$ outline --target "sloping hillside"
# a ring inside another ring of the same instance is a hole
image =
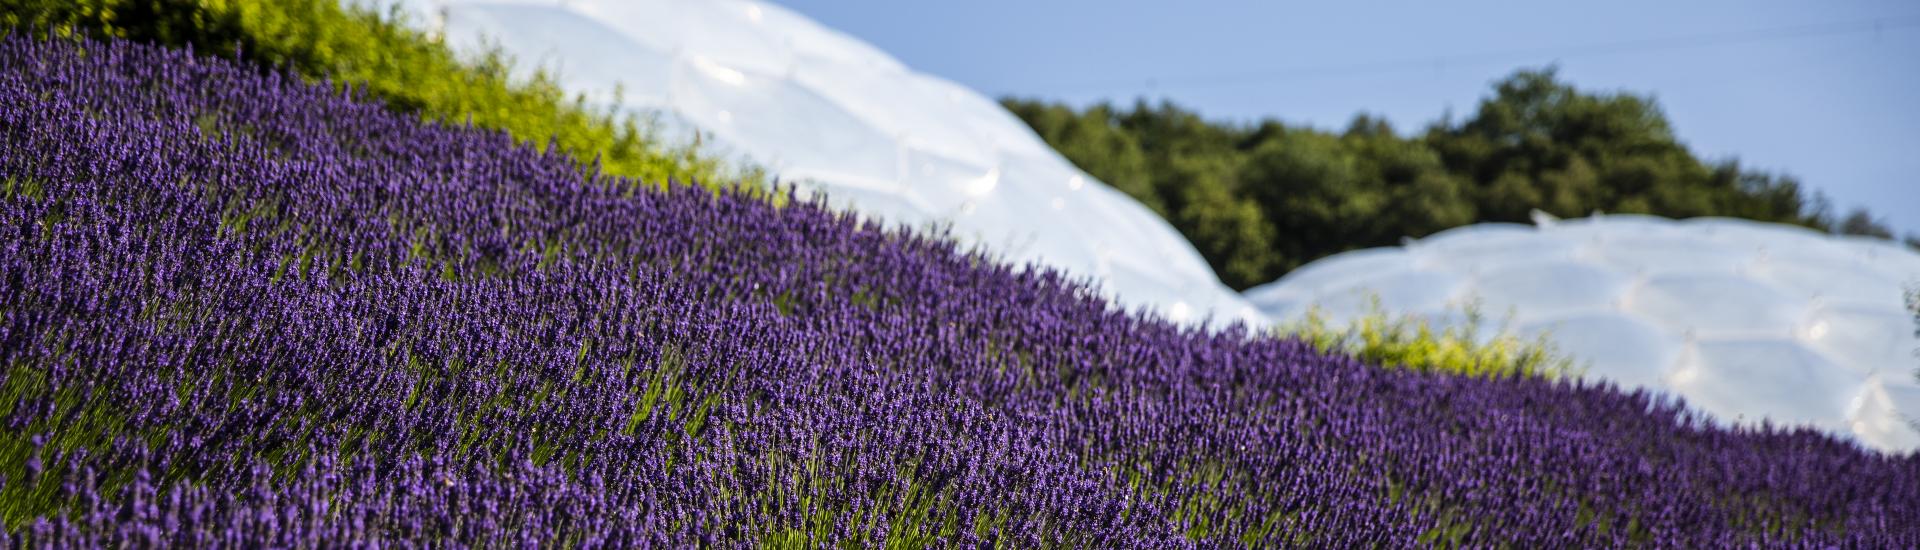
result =
[[[1805,544],[1912,547],[1920,502],[1920,456],[1882,457],[1813,433],[1731,432],[1706,428],[1679,407],[1611,390],[1528,379],[1470,379],[1377,368],[1236,330],[1213,334],[1120,314],[1053,273],[1002,267],[937,240],[880,231],[807,203],[777,206],[734,193],[686,188],[632,194],[629,180],[582,177],[570,158],[529,149],[500,132],[425,124],[349,93],[190,54],[122,43],[35,41],[16,36],[0,41],[0,313],[1,512],[8,537],[44,545],[307,545],[348,541],[484,544],[853,544],[915,546],[989,541],[1015,546],[1349,545],[1428,542],[1546,546]]]

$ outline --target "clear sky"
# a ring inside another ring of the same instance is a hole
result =
[[[1561,77],[1587,90],[1622,90],[1654,95],[1688,146],[1711,159],[1737,157],[1747,166],[1792,174],[1831,197],[1840,211],[1863,205],[1902,233],[1920,233],[1920,1],[1644,1],[1526,3],[1483,1],[1421,2],[1285,2],[1210,0],[1151,2],[1068,0],[974,0],[963,2],[908,0],[773,0],[823,23],[874,44],[918,70],[951,79],[991,96],[1014,95],[1086,103],[1104,100],[1130,104],[1137,97],[1170,99],[1214,119],[1249,120],[1267,117],[1337,129],[1361,111],[1385,116],[1405,133],[1418,129],[1446,113],[1469,114],[1493,81],[1519,68],[1558,64]]]

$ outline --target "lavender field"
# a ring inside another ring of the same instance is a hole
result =
[[[1920,455],[1885,456],[1812,431],[1726,430],[1653,395],[1541,378],[1473,378],[1378,368],[1250,327],[1188,327],[1111,308],[1081,282],[958,249],[949,240],[879,227],[796,198],[781,205],[727,190],[581,176],[571,157],[521,146],[504,133],[424,124],[355,93],[188,52],[120,43],[4,38],[0,53],[0,517],[9,546],[314,546],[356,543],[468,546],[1076,547],[1405,546],[1613,547],[1834,546],[1891,548],[1920,546]]]

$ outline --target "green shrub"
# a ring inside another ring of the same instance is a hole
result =
[[[1572,358],[1560,355],[1546,334],[1529,341],[1510,334],[1504,324],[1485,343],[1479,342],[1484,319],[1474,305],[1463,308],[1468,320],[1464,325],[1437,330],[1427,321],[1410,317],[1394,317],[1385,312],[1375,297],[1368,313],[1344,328],[1333,327],[1318,310],[1311,310],[1303,320],[1283,324],[1279,329],[1282,334],[1306,340],[1324,351],[1349,354],[1366,362],[1387,367],[1485,377],[1533,376],[1564,377],[1579,374]]]
[[[201,54],[242,58],[267,67],[283,67],[311,79],[329,79],[337,86],[355,85],[381,98],[393,108],[439,122],[501,130],[539,148],[551,144],[575,157],[585,171],[597,166],[604,173],[660,184],[670,178],[707,184],[758,187],[764,178],[754,169],[729,169],[687,146],[665,147],[643,121],[612,109],[594,110],[580,97],[570,97],[545,73],[526,79],[511,78],[509,60],[495,50],[465,60],[437,39],[413,28],[397,8],[383,13],[342,6],[338,0],[0,0],[0,22],[15,32],[66,35],[77,33],[190,48]]]

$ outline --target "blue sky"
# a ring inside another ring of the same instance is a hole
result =
[[[1383,115],[1407,133],[1448,113],[1469,114],[1493,81],[1519,68],[1558,64],[1562,78],[1588,90],[1622,90],[1654,95],[1689,146],[1710,158],[1738,157],[1746,166],[1789,173],[1830,196],[1842,211],[1863,205],[1904,233],[1920,233],[1920,2],[1623,1],[1542,5],[1492,1],[1307,3],[1210,0],[1166,2],[976,0],[965,2],[846,0],[774,0],[832,27],[873,43],[916,69],[954,80],[993,97],[1009,94],[1085,103],[1103,100],[1131,103],[1135,97],[1168,98],[1215,119],[1249,120],[1266,117],[1330,128],[1342,127],[1359,111]]]

